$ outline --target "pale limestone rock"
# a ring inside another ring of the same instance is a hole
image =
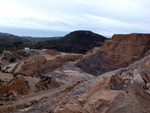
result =
[[[144,80],[142,78],[137,69],[135,69],[134,72],[134,77],[133,78],[134,82],[138,83],[139,85],[144,86],[145,84]]]
[[[146,83],[146,87],[149,88],[150,88],[150,83]]]

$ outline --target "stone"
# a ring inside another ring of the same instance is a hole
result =
[[[146,83],[146,87],[150,89],[150,83]]]
[[[134,72],[134,77],[133,78],[134,82],[138,83],[139,85],[144,86],[145,84],[144,80],[142,78],[137,69],[135,69]]]

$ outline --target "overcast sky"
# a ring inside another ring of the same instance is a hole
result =
[[[150,0],[0,0],[0,32],[5,32],[14,33],[17,35],[25,35],[27,36],[32,35],[37,36],[44,35],[43,31],[45,30],[45,34],[48,33],[46,36],[58,36],[63,35],[72,31],[79,30],[90,30],[99,34],[106,36],[112,36],[113,34],[136,33],[150,33]],[[36,34],[36,30],[39,32]]]

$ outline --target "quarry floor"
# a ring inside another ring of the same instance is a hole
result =
[[[49,76],[59,81],[57,78],[58,77],[59,79],[59,75],[67,75],[67,78],[63,80],[65,81],[63,82],[67,82],[68,83],[58,88],[42,91],[37,93],[33,93],[33,90],[31,91],[32,93],[28,95],[24,96],[23,96],[16,101],[0,101],[0,103],[3,103],[3,106],[0,107],[3,108],[14,106],[19,106],[27,104],[31,102],[32,101],[36,101],[34,100],[38,101],[44,98],[49,97],[53,94],[64,89],[71,84],[76,81],[80,79],[85,77],[91,79],[89,78],[93,78],[93,75],[91,75],[87,73],[86,73],[75,66],[74,66],[73,62],[69,62],[69,63],[64,64],[64,66],[52,72],[46,74],[43,76]],[[34,105],[27,108],[21,109],[16,110],[18,111],[12,112],[13,113],[43,113],[43,110],[42,112],[38,110],[36,110],[35,111],[34,106]],[[102,74],[100,79],[104,79],[102,78],[107,75],[108,76],[115,74],[120,70],[116,70],[111,72],[110,72],[103,74]],[[7,79],[13,78],[11,74],[2,73],[2,75],[5,75],[9,77]],[[34,82],[39,81],[35,79]],[[30,77],[25,78],[28,79],[30,79]]]

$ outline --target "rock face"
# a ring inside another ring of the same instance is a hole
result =
[[[91,86],[87,92],[79,96],[78,100],[75,100],[71,101],[67,104],[66,104],[64,108],[57,107],[54,111],[54,113],[66,113],[68,109],[69,113],[134,113],[132,112],[141,113],[146,113],[150,112],[149,108],[150,106],[150,75],[150,67],[146,64],[149,64],[150,55],[143,58],[146,60],[141,60],[129,66],[128,68],[121,70],[114,75],[112,75],[96,82],[95,84]]]
[[[77,63],[76,66],[87,72],[95,75],[99,75],[106,72],[114,70],[120,68],[126,67],[130,64],[131,64],[140,59],[146,55],[149,54],[148,51],[150,48],[150,34],[129,34],[127,35],[115,35],[110,39],[112,40],[105,40],[105,41],[101,47],[97,47],[89,51],[86,56]]]
[[[53,59],[51,60],[47,60],[46,57],[42,56],[39,55],[39,56],[25,63],[22,67],[19,73],[26,75],[32,76],[36,76],[40,75],[53,71],[58,68],[62,67],[63,63],[70,61],[74,61],[82,57],[84,55],[77,55],[61,56],[57,56]]]

